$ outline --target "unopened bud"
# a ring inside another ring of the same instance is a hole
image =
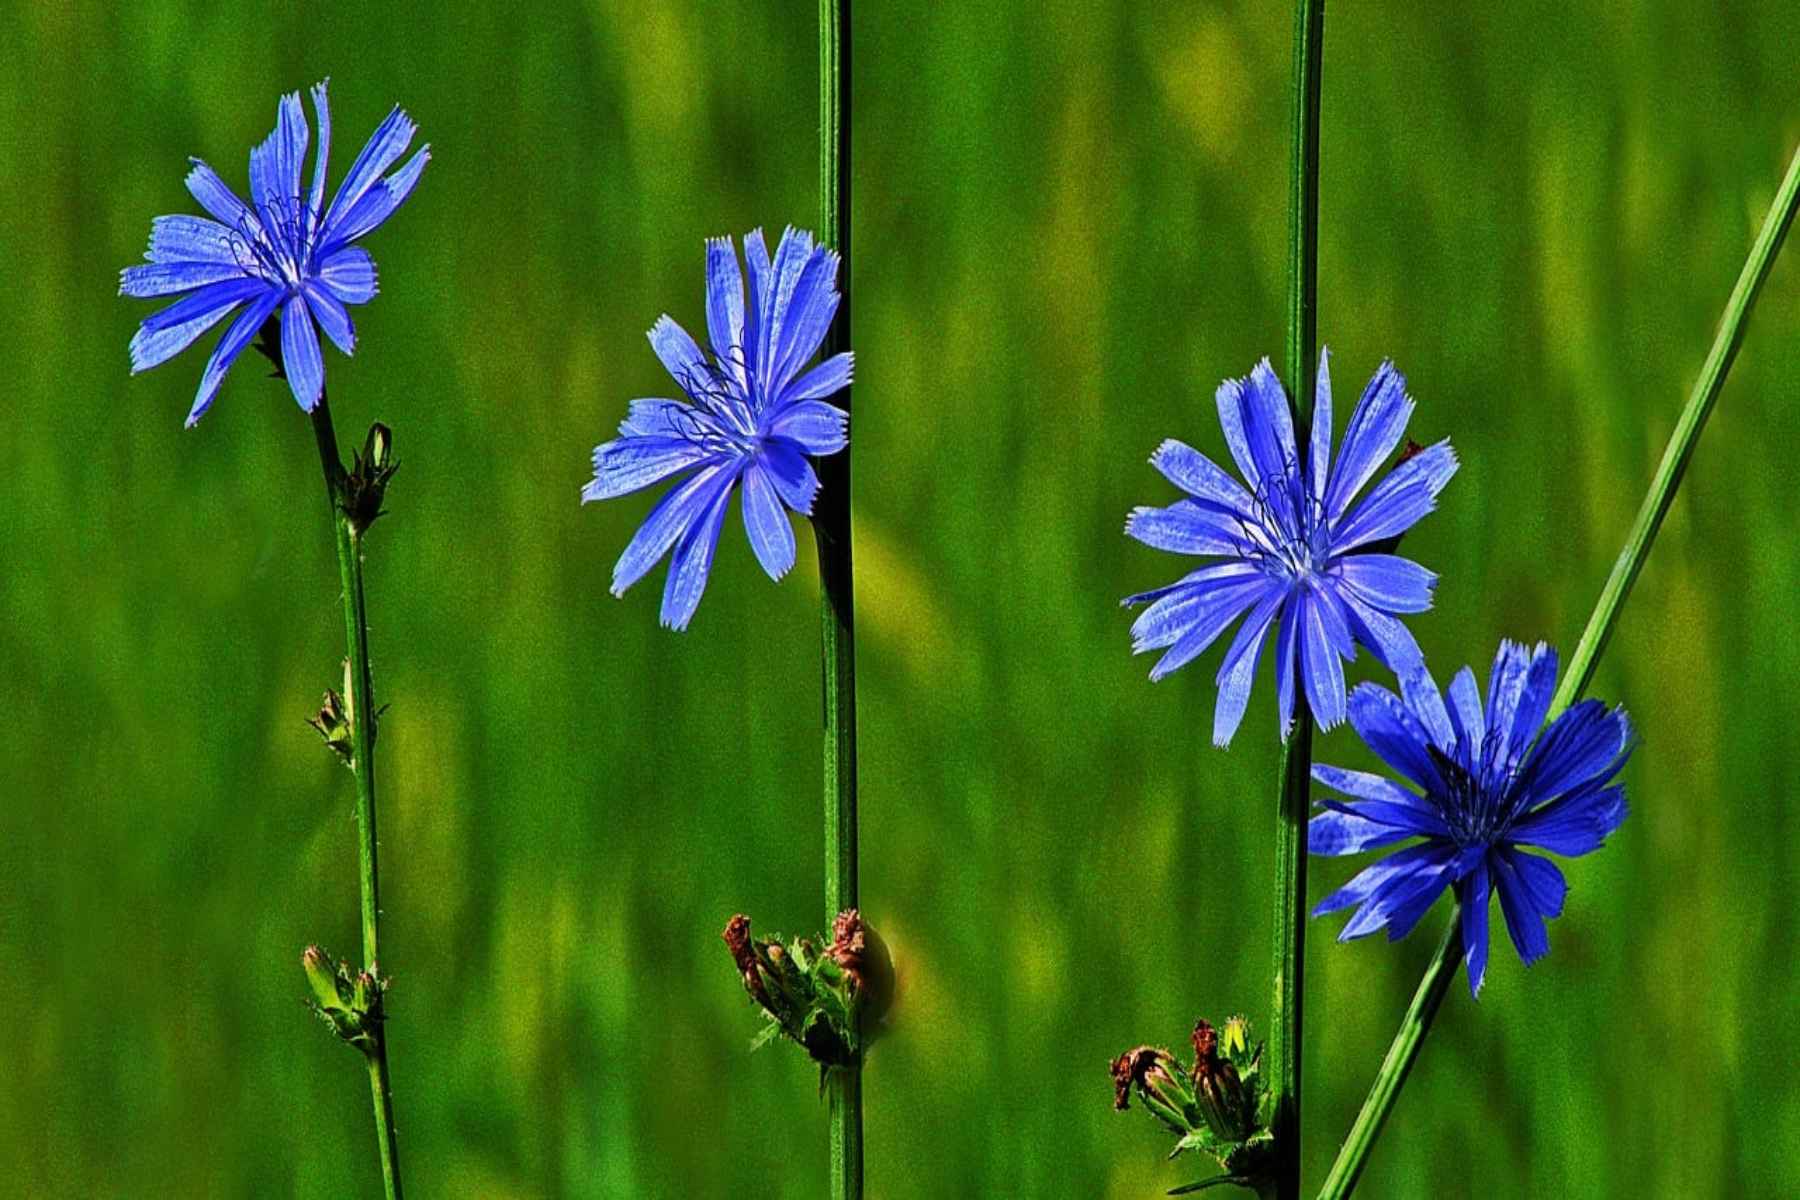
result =
[[[1222,1139],[1229,1142],[1244,1141],[1253,1130],[1255,1114],[1238,1072],[1230,1061],[1218,1056],[1218,1034],[1208,1022],[1202,1020],[1197,1023],[1192,1036],[1196,1057],[1192,1075],[1193,1089],[1200,1111],[1213,1131]]]
[[[1130,1093],[1134,1086],[1147,1107],[1173,1131],[1183,1135],[1190,1133],[1196,1122],[1193,1093],[1177,1060],[1166,1050],[1148,1046],[1141,1046],[1122,1054],[1110,1063],[1115,1095],[1115,1110],[1128,1110]]]
[[[386,488],[398,465],[393,456],[393,434],[389,428],[378,422],[371,426],[361,451],[353,454],[352,468],[344,481],[343,511],[358,534],[365,530],[381,515]]]
[[[348,713],[341,697],[335,690],[328,689],[324,694],[321,705],[317,713],[307,719],[307,723],[319,733],[327,747],[347,763],[351,762],[353,755],[353,734]]]

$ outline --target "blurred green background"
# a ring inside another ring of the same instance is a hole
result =
[[[778,588],[760,574],[733,516],[699,619],[680,637],[656,627],[661,572],[616,602],[609,570],[651,499],[578,506],[590,454],[636,397],[670,390],[642,334],[662,311],[701,329],[703,237],[816,220],[816,48],[811,5],[598,0],[585,6],[10,4],[0,16],[0,352],[9,421],[0,491],[0,1023],[0,1193],[37,1196],[368,1195],[379,1187],[363,1070],[302,1008],[301,947],[357,941],[351,782],[302,723],[343,654],[336,570],[309,426],[248,357],[198,430],[181,429],[206,350],[129,379],[126,342],[151,305],[114,295],[158,213],[197,211],[181,185],[187,154],[205,156],[237,187],[283,92],[332,76],[336,178],[393,101],[415,115],[435,157],[408,206],[369,242],[383,273],[355,360],[326,352],[341,438],[388,420],[404,461],[368,566],[382,730],[384,884],[393,1060],[404,1165],[416,1196],[818,1196],[824,1187],[824,1111],[798,1054],[745,1049],[758,1026],[717,936],[735,909],[789,932],[821,924],[816,573],[808,561]],[[990,3],[860,6],[854,27],[855,423],[865,903],[900,958],[903,1022],[867,1074],[871,1196],[1146,1196],[1198,1176],[1143,1113],[1112,1113],[1106,1059],[1139,1040],[1179,1044],[1196,1014],[1264,1013],[1276,741],[1268,675],[1231,752],[1210,748],[1213,654],[1160,686],[1130,654],[1118,596],[1173,579],[1181,565],[1120,536],[1126,510],[1173,494],[1144,461],[1165,435],[1223,454],[1211,392],[1282,343],[1289,20],[1285,5]],[[1407,551],[1443,574],[1437,609],[1413,623],[1442,678],[1507,635],[1573,645],[1635,509],[1800,128],[1800,8],[1768,3],[1340,8],[1327,17],[1320,326],[1347,399],[1388,354],[1410,375],[1418,438],[1454,437],[1464,468]],[[1630,706],[1644,743],[1627,772],[1635,814],[1604,852],[1578,863],[1550,957],[1529,972],[1500,950],[1478,1005],[1458,982],[1365,1179],[1369,1196],[1779,1196],[1800,1179],[1796,825],[1795,447],[1800,444],[1800,248],[1772,274],[1738,363],[1593,690]],[[1448,910],[1403,944],[1310,942],[1306,1174],[1321,1180]],[[1361,766],[1366,755],[1348,730],[1321,738],[1320,757]],[[1355,865],[1315,863],[1315,899]]]

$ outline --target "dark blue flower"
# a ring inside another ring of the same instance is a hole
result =
[[[1423,671],[1423,656],[1407,627],[1392,615],[1428,610],[1437,576],[1411,561],[1383,551],[1430,510],[1458,464],[1447,440],[1410,454],[1357,503],[1353,503],[1399,444],[1414,405],[1400,373],[1384,361],[1352,413],[1336,462],[1331,459],[1332,405],[1327,352],[1320,353],[1316,407],[1307,453],[1300,454],[1287,395],[1265,358],[1245,380],[1227,380],[1215,396],[1226,442],[1248,488],[1193,448],[1174,440],[1164,441],[1149,461],[1188,496],[1165,508],[1137,507],[1127,520],[1126,533],[1147,545],[1174,553],[1221,558],[1169,586],[1129,597],[1125,605],[1150,604],[1132,626],[1134,652],[1168,648],[1150,675],[1158,680],[1197,657],[1243,614],[1248,612],[1219,669],[1213,741],[1226,746],[1242,720],[1261,650],[1274,626],[1280,729],[1284,740],[1292,722],[1296,677],[1303,678],[1313,714],[1325,729],[1343,721],[1346,701],[1342,660],[1352,659],[1360,642],[1401,679]]]
[[[1497,890],[1506,927],[1527,966],[1549,950],[1543,920],[1560,915],[1567,887],[1560,869],[1525,846],[1572,858],[1597,850],[1627,814],[1624,789],[1616,780],[1634,744],[1625,712],[1590,699],[1568,709],[1539,734],[1554,691],[1558,660],[1554,651],[1541,643],[1533,650],[1502,641],[1489,679],[1485,713],[1473,672],[1465,667],[1450,684],[1448,707],[1429,675],[1403,699],[1376,685],[1363,683],[1351,693],[1348,718],[1369,747],[1423,795],[1381,776],[1323,765],[1313,767],[1315,780],[1354,799],[1324,800],[1309,826],[1309,850],[1316,855],[1345,855],[1422,838],[1363,871],[1316,907],[1314,916],[1360,905],[1339,936],[1343,941],[1386,928],[1392,941],[1408,933],[1447,886],[1457,891],[1471,992],[1479,992],[1487,964],[1489,895]]]
[[[232,312],[237,312],[208,360],[186,425],[191,428],[210,406],[230,366],[268,320],[279,315],[283,368],[302,411],[312,411],[323,389],[324,368],[314,320],[346,356],[354,351],[355,333],[346,305],[367,303],[377,292],[376,271],[369,253],[353,243],[383,223],[410,194],[430,156],[426,146],[390,176],[381,176],[407,149],[417,127],[396,107],[371,136],[327,208],[325,194],[330,128],[325,82],[311,89],[320,134],[310,190],[302,190],[302,168],[310,134],[298,92],[281,98],[275,130],[249,155],[250,204],[246,205],[205,162],[195,158],[186,182],[191,193],[212,218],[182,215],[155,218],[144,265],[127,268],[121,274],[120,294],[138,297],[185,295],[181,300],[145,319],[130,344],[133,374],[168,361]]]
[[[795,564],[796,544],[786,509],[809,515],[820,483],[807,457],[835,454],[847,444],[847,413],[823,400],[851,383],[852,355],[844,351],[802,372],[826,336],[840,299],[836,286],[839,256],[805,232],[787,229],[772,262],[760,229],[745,236],[749,303],[736,251],[729,237],[707,241],[707,325],[713,353],[710,357],[666,314],[647,333],[652,347],[687,399],[635,399],[617,437],[594,450],[595,478],[582,489],[583,503],[623,495],[672,478],[681,481],[657,502],[614,567],[611,592],[619,597],[673,549],[660,615],[664,626],[685,630],[703,594],[729,499],[741,483],[743,521],[750,545],[770,578],[778,580]]]

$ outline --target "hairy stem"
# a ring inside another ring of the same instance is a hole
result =
[[[1302,1061],[1306,907],[1306,827],[1308,818],[1313,722],[1303,689],[1296,685],[1296,721],[1284,748],[1276,822],[1275,921],[1272,1009],[1269,1044],[1272,1121],[1276,1149],[1275,1190],[1280,1200],[1296,1200],[1300,1193]],[[1286,363],[1287,386],[1293,405],[1297,444],[1306,447],[1313,414],[1315,384],[1319,183],[1319,114],[1322,64],[1323,0],[1298,0],[1295,12]]]
[[[362,538],[345,510],[346,475],[338,450],[327,398],[322,392],[311,415],[334,526],[343,598],[347,656],[345,701],[352,729],[352,768],[355,780],[359,850],[362,958],[366,970],[379,979],[379,883],[376,816],[375,733],[376,715],[368,646],[368,630],[363,579]],[[386,1194],[389,1200],[400,1200],[402,1190],[383,1026],[377,1026],[372,1047],[367,1053],[373,1105]]]
[[[848,447],[816,464],[821,483],[813,517],[822,588],[823,746],[826,928],[840,911],[858,906],[857,794],[854,615],[850,505],[850,451]],[[848,349],[851,312],[849,53],[850,0],[820,0],[820,240],[840,253],[841,303],[823,349],[826,358]],[[831,1163],[829,1195],[836,1200],[851,1200],[862,1195],[863,1151],[861,1058],[850,1066],[832,1072],[829,1081]],[[836,401],[849,410],[851,396],[846,389]]]

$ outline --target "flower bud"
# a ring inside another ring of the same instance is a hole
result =
[[[378,422],[371,425],[361,452],[353,452],[352,467],[344,482],[343,507],[346,516],[355,532],[362,533],[381,515],[386,488],[398,465],[393,458],[393,435],[389,428]]]
[[[1141,1046],[1122,1054],[1110,1064],[1115,1094],[1115,1111],[1128,1110],[1131,1089],[1135,1086],[1146,1106],[1174,1132],[1183,1135],[1191,1132],[1197,1122],[1194,1106],[1194,1096],[1179,1062],[1166,1050],[1148,1046]]]
[[[853,997],[861,1005],[863,1016],[878,1022],[890,1008],[894,997],[895,979],[891,957],[884,941],[875,930],[864,923],[857,909],[849,909],[840,913],[834,922],[832,943],[826,952],[843,972],[851,985]]]
[[[319,732],[327,747],[349,764],[353,756],[353,735],[348,713],[341,697],[335,690],[327,689],[318,712],[307,719],[307,723]]]
[[[341,961],[334,962],[320,947],[312,945],[302,953],[302,967],[312,994],[307,1006],[343,1040],[368,1054],[377,1047],[382,1019],[382,996],[387,983],[367,969],[352,974],[348,964]]]
[[[1191,1035],[1196,1056],[1192,1076],[1193,1088],[1200,1110],[1210,1128],[1225,1142],[1244,1141],[1254,1129],[1254,1109],[1237,1070],[1230,1061],[1218,1056],[1218,1034],[1208,1022],[1200,1020]]]

